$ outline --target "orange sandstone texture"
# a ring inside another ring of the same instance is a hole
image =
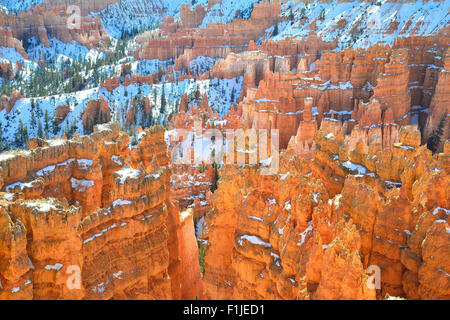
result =
[[[190,55],[190,59],[194,59],[200,56],[207,56],[215,58],[225,58],[228,53],[233,52],[241,52],[246,50],[250,40],[257,40],[264,34],[265,30],[279,20],[278,16],[281,10],[281,2],[278,0],[270,1],[266,0],[255,4],[251,16],[248,20],[242,19],[236,19],[228,24],[209,24],[205,29],[195,29],[194,26],[199,24],[202,16],[205,15],[203,6],[197,6],[193,12],[187,7],[183,7],[180,17],[182,21],[181,25],[175,24],[173,17],[164,19],[162,29],[164,34],[156,34],[152,31],[146,32],[141,36],[136,39],[139,45],[136,51],[135,55],[137,59],[157,59],[161,60],[176,59],[186,53]],[[185,66],[189,66],[188,62]]]
[[[260,174],[257,168],[239,168],[227,166],[221,169],[219,187],[212,197],[212,210],[207,214],[202,238],[208,240],[205,261],[204,289],[208,298],[217,299],[370,299],[399,296],[411,299],[449,299],[448,277],[450,264],[448,260],[450,179],[445,164],[450,155],[446,153],[434,156],[421,144],[420,133],[415,126],[403,126],[396,130],[396,138],[388,145],[383,144],[381,131],[386,128],[355,128],[350,135],[346,134],[341,122],[324,119],[320,128],[315,135],[315,146],[312,160],[305,160],[292,149],[281,152],[279,174],[266,176]],[[380,289],[367,284],[371,279],[366,271],[370,266],[376,266],[381,272]]]
[[[131,150],[128,146],[129,139],[126,133],[121,132],[117,123],[95,126],[95,132],[89,136],[75,137],[71,140],[49,140],[35,139],[29,144],[34,148],[29,151],[15,151],[0,155],[1,168],[0,219],[1,242],[0,247],[0,299],[192,299],[201,294],[200,272],[197,260],[198,253],[195,239],[192,215],[180,214],[177,206],[169,200],[170,176],[163,131],[159,126],[145,131],[141,143]],[[81,282],[78,288],[67,285],[73,283],[76,270],[80,271]]]

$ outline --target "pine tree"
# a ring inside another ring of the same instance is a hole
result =
[[[55,115],[52,120],[52,133],[53,135],[57,135],[59,131],[58,119],[57,119]],[[47,138],[49,137],[47,132],[47,135],[46,133]]]
[[[29,137],[28,132],[28,128],[25,126],[23,129],[22,135],[23,137],[23,146],[24,148],[28,148],[28,143]]]
[[[45,110],[44,121],[45,121],[44,124],[44,129],[47,134],[49,131],[49,125],[50,127],[49,121],[49,117],[47,109]]]
[[[166,113],[166,103],[165,90],[165,86],[163,83],[162,90],[161,101],[160,110],[160,114],[163,115]]]
[[[15,135],[15,146],[18,148],[26,148],[28,144],[28,131],[27,127],[23,125],[22,119],[19,119],[19,125],[17,128]]]
[[[198,102],[200,95],[200,91],[198,86],[197,84],[195,91],[194,92],[195,98]]]
[[[36,109],[34,99],[32,99],[31,102],[31,119],[30,123],[33,128],[36,126]]]
[[[24,128],[23,124],[22,119],[19,119],[19,124],[16,130],[15,135],[15,139],[14,143],[17,148],[21,148],[23,144],[23,132]]]
[[[302,19],[306,17],[306,9],[304,8],[302,8],[300,14],[300,19]]]
[[[319,20],[324,21],[325,19],[325,9],[322,9],[319,15]]]
[[[38,130],[37,134],[39,138],[42,138],[43,136],[42,124],[40,119],[39,118],[38,125]]]
[[[154,88],[152,93],[153,97],[154,104],[156,105],[157,101],[157,93],[156,88]]]
[[[276,23],[274,27],[274,29],[272,35],[273,36],[277,36],[279,32],[278,27],[278,23]]]
[[[213,193],[217,190],[218,186],[218,182],[220,178],[218,168],[218,166],[215,161],[213,164],[214,172],[214,177],[213,182],[211,186],[211,192],[213,192]]]
[[[289,17],[288,17],[291,22],[294,21],[295,17],[295,16],[292,10],[292,7],[290,7],[289,12],[290,10],[289,15]]]
[[[429,137],[427,141],[427,148],[433,152],[433,154],[436,153],[441,142],[441,139],[444,132],[444,128],[446,120],[446,113],[444,113],[439,122],[438,127],[434,130],[432,132]]]

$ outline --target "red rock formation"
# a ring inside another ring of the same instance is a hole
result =
[[[55,119],[57,119],[57,123],[60,124],[65,120],[66,116],[70,113],[71,109],[69,105],[61,105],[57,107],[55,111]]]
[[[144,75],[134,74],[124,77],[123,82],[122,82],[120,77],[113,77],[107,78],[104,82],[100,82],[99,86],[106,89],[110,92],[111,92],[117,88],[122,85],[127,86],[133,84],[152,84],[154,83],[156,79],[157,73],[156,73],[152,75]]]
[[[185,28],[194,28],[200,25],[204,18],[207,12],[207,8],[204,7],[200,5],[195,6],[195,7],[192,11],[192,9],[190,5],[182,5],[181,8],[180,15],[180,19],[182,22],[182,26]]]
[[[90,100],[87,104],[82,119],[84,128],[90,128],[94,123],[98,123],[100,121],[103,123],[107,122],[111,120],[110,107],[109,109],[108,102],[103,98],[96,100]]]
[[[22,98],[24,97],[19,93],[14,91],[10,97],[4,95],[0,97],[0,110],[2,110],[6,109],[6,112],[9,113],[14,106],[16,102]]]
[[[23,47],[22,42],[14,37],[11,29],[10,28],[0,27],[0,46],[1,46],[14,49],[25,58],[26,58],[27,60],[28,56]]]
[[[387,46],[373,46],[366,50],[349,48],[341,52],[324,50],[334,44],[306,39],[299,41],[264,42],[260,47],[251,42],[249,48],[255,50],[240,54],[231,54],[214,66],[211,73],[214,77],[229,77],[244,76],[244,82],[239,110],[242,110],[242,126],[252,128],[272,128],[280,130],[280,147],[285,148],[290,140],[299,133],[302,115],[305,111],[304,99],[311,96],[314,101],[314,114],[319,125],[324,118],[332,118],[344,122],[344,133],[348,134],[359,124],[361,128],[376,126],[381,128],[383,147],[389,148],[396,139],[396,129],[392,124],[418,124],[422,131],[425,126],[426,105],[413,105],[430,91],[434,92],[433,81],[419,75],[428,70],[434,70],[432,63],[440,60],[430,56],[434,51],[437,55],[443,50],[436,47],[436,41],[442,41],[440,36],[421,39],[415,37],[396,42],[394,50]],[[436,99],[442,99],[439,105],[445,104],[445,73],[444,71]],[[297,136],[297,143],[290,146],[297,150],[310,150],[310,144],[306,146],[299,143],[301,137]],[[310,55],[322,52],[321,59],[316,61],[313,70],[309,71],[308,65],[314,62]],[[297,57],[293,60],[292,53],[305,51],[310,50],[306,56],[308,60]],[[297,65],[297,74],[285,70]],[[433,118],[433,127],[437,126],[439,115]],[[423,58],[420,53],[424,50],[428,52]],[[306,152],[305,156],[310,157],[311,153]]]
[[[384,298],[386,294],[414,299],[448,299],[448,253],[439,250],[448,240],[448,231],[449,179],[441,157],[434,156],[420,144],[420,134],[414,126],[401,127],[398,134],[399,142],[386,149],[370,130],[382,130],[378,128],[369,129],[366,145],[360,140],[355,140],[360,134],[345,135],[343,125],[337,121],[324,120],[315,138],[316,148],[312,162],[301,160],[292,149],[281,154],[279,173],[271,176],[261,175],[256,169],[225,167],[220,171],[221,178],[219,188],[213,196],[211,212],[207,214],[203,237],[209,241],[205,261],[205,287],[207,298],[232,299],[364,299]],[[373,265],[381,271],[380,288],[376,291],[367,284],[370,279],[365,271]]]
[[[302,154],[304,158],[312,158],[313,154],[313,143],[315,134],[317,130],[317,123],[314,116],[312,114],[313,100],[311,97],[305,98],[305,105],[303,115],[303,119],[300,123],[295,137],[291,137],[291,139],[289,142],[288,148],[294,150],[298,153]]]
[[[165,154],[164,134],[161,128],[154,128],[146,131],[141,143],[130,152],[128,145],[128,136],[121,132],[118,123],[96,126],[96,132],[89,136],[77,137],[71,140],[45,140],[31,151],[13,152],[1,155],[1,185],[4,192],[0,193],[0,231],[3,235],[0,247],[0,257],[5,263],[0,268],[0,299],[164,299],[177,298],[192,299],[201,293],[199,266],[195,263],[198,255],[193,229],[192,215],[180,214],[169,198],[169,179],[168,160]],[[72,276],[79,270],[81,282],[79,289],[69,286],[77,283]]]

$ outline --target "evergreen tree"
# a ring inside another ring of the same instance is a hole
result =
[[[166,113],[166,103],[165,90],[165,86],[163,83],[162,90],[161,100],[160,109],[160,114],[163,115]]]
[[[289,12],[289,17],[288,17],[291,22],[293,22],[295,18],[295,16],[292,10],[292,7],[290,7]]]
[[[156,106],[157,102],[157,92],[155,87],[153,90],[153,97],[154,103]]]
[[[35,103],[33,98],[31,101],[31,119],[30,123],[33,128],[36,126],[36,108]]]
[[[59,131],[58,119],[54,116],[52,120],[52,133],[53,135],[57,135]],[[48,138],[48,135],[47,136]]]
[[[15,135],[15,139],[14,143],[17,148],[18,148],[22,147],[23,141],[23,135],[22,133],[24,128],[23,124],[22,119],[19,119],[19,124],[16,130]]]
[[[200,91],[198,86],[197,84],[195,91],[194,92],[195,98],[198,102],[200,95]]]
[[[300,19],[302,19],[306,17],[306,9],[304,8],[302,8],[300,14]]]
[[[215,161],[213,164],[214,173],[214,177],[213,182],[211,188],[211,192],[215,193],[215,189],[216,191],[218,187],[218,182],[220,178],[218,168],[218,166]]]
[[[276,23],[274,27],[274,29],[272,35],[273,36],[279,35],[278,34],[279,32],[278,27],[278,23]]]
[[[28,144],[28,131],[27,127],[23,125],[22,119],[19,119],[19,124],[16,131],[15,136],[15,146],[18,148],[26,148]]]
[[[38,125],[38,130],[37,134],[39,138],[42,138],[43,136],[42,124],[40,119],[39,118]]]
[[[322,9],[319,15],[319,20],[324,21],[325,19],[325,11],[326,10]]]

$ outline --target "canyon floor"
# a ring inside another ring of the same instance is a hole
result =
[[[450,0],[422,1],[174,0],[18,0],[0,0],[0,300],[380,300],[385,299],[450,300]]]

